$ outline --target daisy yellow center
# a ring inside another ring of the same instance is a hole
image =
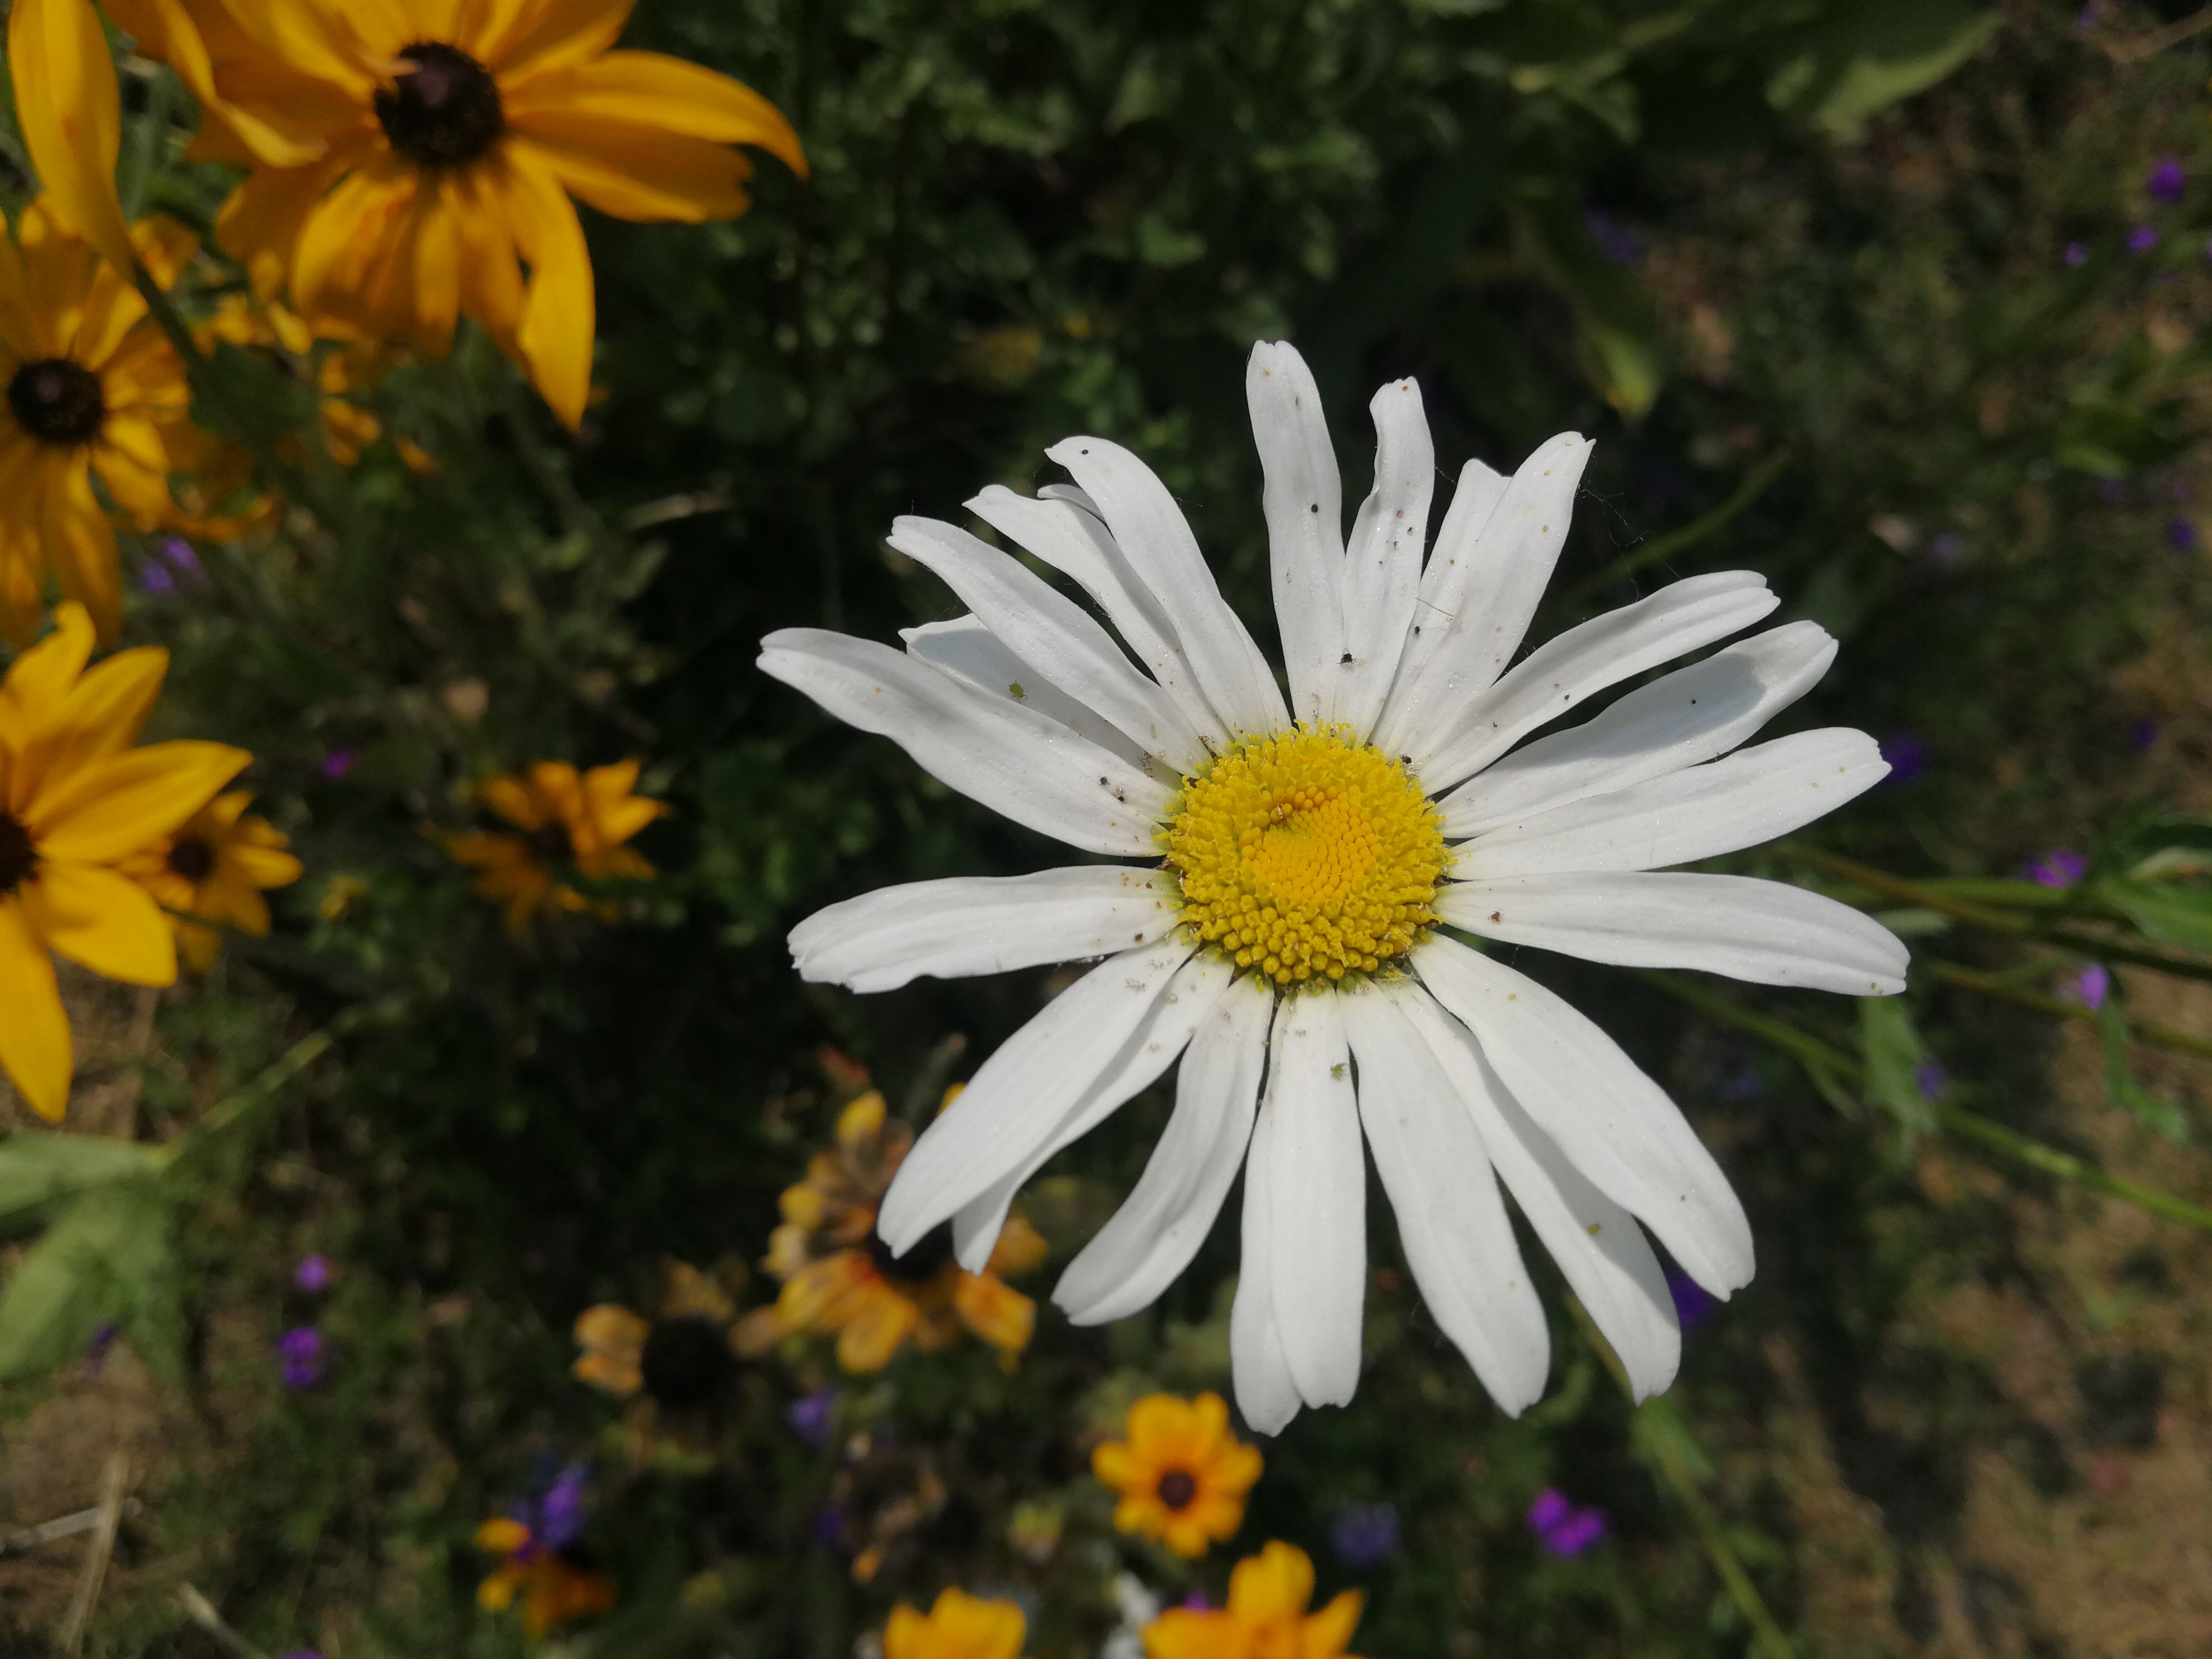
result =
[[[45,444],[74,447],[89,442],[100,434],[106,414],[102,381],[91,371],[69,358],[49,358],[23,364],[9,380],[7,399],[11,414],[28,435]]]
[[[374,94],[373,108],[393,149],[423,167],[460,167],[477,159],[491,147],[504,128],[503,109],[495,77],[481,63],[459,49],[439,42],[421,42],[402,49],[392,85]]]
[[[1434,918],[1431,907],[1446,860],[1440,823],[1417,782],[1398,761],[1371,746],[1352,743],[1341,731],[1303,726],[1298,731],[1245,743],[1185,783],[1164,831],[1167,865],[1180,878],[1183,924],[1241,967],[1255,968],[1280,985],[1370,972],[1406,952]]]

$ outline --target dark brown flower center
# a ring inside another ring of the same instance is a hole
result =
[[[422,42],[404,47],[398,55],[404,64],[390,87],[375,92],[372,106],[393,149],[423,167],[457,167],[476,161],[491,147],[504,129],[503,112],[496,82],[489,70],[467,54],[442,43]]]
[[[70,359],[56,357],[24,363],[9,380],[7,393],[9,410],[21,427],[40,442],[58,446],[76,446],[90,442],[101,430],[106,411],[102,385],[98,375]]]
[[[680,1409],[697,1407],[707,1403],[725,1386],[734,1370],[735,1362],[722,1326],[707,1316],[696,1315],[659,1319],[650,1328],[641,1355],[640,1368],[644,1390],[659,1404]]]
[[[13,894],[38,863],[35,845],[28,830],[14,816],[0,810],[0,896]]]
[[[1160,1477],[1156,1490],[1159,1501],[1170,1510],[1179,1511],[1187,1507],[1195,1498],[1197,1487],[1194,1478],[1187,1470],[1170,1470]]]
[[[927,1234],[903,1255],[894,1257],[887,1243],[872,1228],[865,1246],[876,1271],[886,1280],[902,1288],[918,1288],[936,1277],[954,1258],[954,1243],[949,1222]]]
[[[173,842],[167,859],[168,869],[187,881],[197,884],[207,878],[214,871],[216,860],[214,851],[206,842],[194,838],[179,838]]]
[[[529,832],[525,838],[532,855],[538,862],[549,866],[566,866],[574,863],[574,853],[572,841],[566,825],[556,818]]]

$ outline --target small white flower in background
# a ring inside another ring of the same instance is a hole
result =
[[[1868,735],[1832,727],[1737,748],[1821,678],[1836,643],[1808,621],[1774,628],[1642,686],[1582,724],[1522,741],[1619,683],[1747,628],[1778,604],[1755,573],[1694,576],[1570,629],[1512,662],[1559,556],[1590,444],[1572,433],[1548,441],[1510,479],[1469,461],[1424,563],[1436,464],[1417,387],[1401,380],[1376,395],[1376,481],[1344,537],[1338,473],[1310,371],[1288,344],[1259,345],[1247,373],[1291,700],[1217,585],[1166,487],[1135,455],[1103,438],[1073,437],[1048,452],[1074,479],[1030,498],[992,486],[968,510],[1082,588],[1119,635],[1016,558],[945,522],[902,517],[890,542],[943,578],[972,614],[905,632],[907,652],[819,629],[785,629],[767,638],[760,665],[853,725],[890,737],[948,786],[1082,851],[1145,861],[910,884],[830,906],[791,935],[802,975],[862,990],[1104,957],[991,1057],[917,1143],[881,1207],[880,1233],[902,1255],[946,1224],[963,1266],[984,1265],[1017,1190],[1048,1160],[1183,1059],[1174,1114],[1131,1198],[1066,1270],[1053,1298],[1079,1324],[1121,1319],[1149,1304],[1192,1259],[1243,1167],[1243,1264],[1231,1328],[1237,1398],[1254,1428],[1276,1432],[1304,1406],[1348,1402],[1358,1383],[1365,1269],[1363,1127],[1427,1304],[1504,1410],[1516,1413],[1541,1395],[1549,1333],[1497,1186],[1500,1177],[1644,1395],[1673,1380],[1680,1346],[1672,1299],[1640,1220],[1701,1286],[1723,1297],[1753,1276],[1749,1224],[1725,1176],[1669,1099],[1590,1021],[1530,978],[1437,930],[1444,927],[1615,964],[1705,969],[1758,982],[1883,995],[1903,988],[1905,948],[1861,913],[1792,885],[1725,875],[1656,872],[1787,834],[1860,794],[1889,769]]]
[[[1119,1626],[1108,1637],[1100,1650],[1100,1659],[1145,1659],[1143,1631],[1161,1615],[1162,1600],[1133,1574],[1124,1571],[1115,1577],[1109,1586],[1120,1620]]]

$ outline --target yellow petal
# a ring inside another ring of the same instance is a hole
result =
[[[314,160],[321,149],[313,138],[284,131],[260,117],[226,101],[217,88],[209,46],[186,6],[179,0],[105,0],[106,10],[118,27],[134,37],[140,54],[170,66],[208,114],[212,114],[239,142],[245,154],[234,159],[280,167],[297,166]]]
[[[21,816],[45,857],[88,864],[112,863],[169,834],[204,805],[252,758],[246,751],[213,743],[182,740],[146,746],[74,773],[58,791],[33,800]]]
[[[1175,1608],[1165,1612],[1143,1632],[1146,1659],[1222,1659],[1222,1656],[1237,1654],[1247,1644],[1240,1639],[1244,1635],[1235,1620],[1222,1612]]]
[[[536,136],[541,118],[554,114],[637,125],[721,144],[744,144],[768,149],[804,177],[808,167],[798,137],[776,106],[750,88],[726,76],[679,58],[647,52],[618,51],[556,73],[530,77],[509,93],[502,87],[504,112],[515,129]]]
[[[0,1064],[32,1110],[48,1121],[60,1121],[65,1111],[74,1066],[70,1036],[51,961],[20,902],[0,900],[0,1004],[8,1012],[0,1020]]]
[[[1297,1659],[1336,1659],[1344,1655],[1361,1615],[1364,1599],[1359,1591],[1349,1590],[1341,1593],[1305,1621],[1300,1632]]]
[[[173,932],[149,893],[117,872],[48,859],[41,864],[36,880],[25,884],[21,898],[33,924],[52,950],[108,978],[143,987],[174,984],[178,965]]]
[[[840,1364],[847,1371],[864,1376],[883,1370],[914,1329],[920,1314],[914,1302],[879,1285],[871,1293],[859,1297],[854,1315],[840,1333],[836,1351]]]
[[[1310,1597],[1315,1579],[1311,1562],[1303,1551],[1281,1541],[1270,1541],[1260,1555],[1241,1561],[1232,1572],[1229,1595],[1229,1609],[1240,1619],[1252,1621],[1303,1618]]]
[[[480,40],[479,60],[497,71],[502,84],[531,74],[546,72],[605,51],[621,33],[636,0],[521,0],[507,8],[506,18],[488,22]]]
[[[1036,1313],[1035,1302],[989,1275],[962,1273],[954,1291],[954,1305],[966,1326],[980,1337],[1010,1354],[1025,1349],[1033,1334]]]
[[[264,168],[255,171],[233,191],[216,217],[216,235],[218,245],[246,268],[255,293],[266,299],[280,291],[288,281],[301,228],[337,173],[336,161],[292,168]]]
[[[525,137],[509,141],[510,153],[526,149],[574,196],[612,216],[636,222],[671,221],[690,223],[741,216],[750,204],[744,186],[753,169],[741,151],[630,124],[561,115],[546,117]]]
[[[425,354],[441,359],[449,352],[461,296],[461,240],[453,192],[437,175],[428,175],[417,191],[412,222],[412,312],[409,330]]]
[[[41,527],[47,562],[69,596],[86,607],[102,641],[112,641],[120,629],[122,610],[121,579],[113,527],[93,492],[88,457],[82,452],[56,451],[46,461],[41,483]]]
[[[562,422],[573,429],[580,423],[589,394],[595,319],[593,274],[581,224],[559,182],[546,165],[520,145],[511,145],[507,162],[511,221],[532,270],[516,344],[534,385]]]
[[[388,155],[377,165],[362,167],[343,179],[307,210],[293,254],[290,284],[298,304],[309,313],[326,310],[357,321],[372,316],[380,327],[404,326],[406,318],[392,318],[375,301],[372,289],[378,266],[392,256],[394,242],[405,232],[418,181],[414,172]]]
[[[94,643],[94,629],[83,606],[67,603],[55,611],[55,630],[18,658],[0,687],[0,730],[15,730],[49,720],[82,672]]]
[[[475,1535],[474,1544],[479,1551],[502,1555],[513,1554],[529,1544],[531,1535],[528,1527],[521,1522],[510,1518],[499,1518],[482,1522]]]
[[[15,0],[9,21],[8,58],[15,83],[19,125],[52,211],[64,226],[91,243],[123,271],[132,269],[135,258],[114,182],[120,139],[120,102],[116,74],[104,31],[89,0]]]

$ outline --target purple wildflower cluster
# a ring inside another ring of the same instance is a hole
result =
[[[276,1344],[282,1382],[288,1389],[298,1390],[312,1387],[322,1380],[326,1366],[324,1340],[319,1332],[312,1326],[298,1326],[285,1332]]]
[[[1560,1559],[1576,1559],[1601,1540],[1609,1528],[1606,1513],[1597,1507],[1576,1505],[1557,1489],[1547,1489],[1540,1494],[1527,1513],[1527,1523],[1547,1551]]]
[[[1333,1522],[1330,1534],[1332,1547],[1339,1558],[1356,1568],[1371,1568],[1396,1553],[1400,1534],[1398,1514],[1389,1504],[1350,1505]]]
[[[832,1427],[836,1408],[841,1396],[838,1389],[826,1387],[801,1396],[786,1407],[787,1422],[807,1443],[818,1449],[827,1443]]]
[[[2086,861],[2080,854],[2069,850],[2054,849],[2026,866],[2025,875],[2038,885],[2054,890],[2068,890],[2080,882],[2086,870]]]
[[[195,550],[183,538],[169,535],[157,542],[138,573],[142,590],[158,598],[173,593],[180,584],[197,580],[204,574]]]

